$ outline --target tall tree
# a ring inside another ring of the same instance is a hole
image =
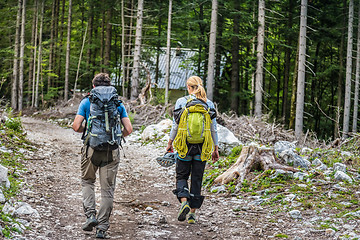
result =
[[[37,70],[36,83],[35,90],[35,94],[34,107],[36,107],[37,109],[38,105],[39,101],[38,102],[39,90],[40,80],[42,61],[42,34],[43,30],[44,6],[44,1],[46,0],[41,0],[40,14],[40,18],[39,37],[39,44],[38,49],[39,47],[38,53]]]
[[[359,90],[359,85],[360,65],[360,20],[358,22],[357,47],[356,66],[355,80],[354,99],[353,121],[352,128],[352,132],[355,133],[357,132],[358,110]],[[358,19],[360,19],[360,7],[359,6],[358,15]]]
[[[139,73],[140,63],[141,47],[142,35],[143,15],[143,0],[138,0],[137,18],[136,29],[135,40],[134,59],[132,75],[131,80],[131,99],[136,99],[138,95],[139,81]]]
[[[231,80],[231,88],[230,92],[231,98],[231,104],[230,106],[232,111],[238,112],[239,104],[239,99],[238,95],[239,87],[239,36],[239,14],[235,13],[233,20],[233,26],[232,47],[232,59]],[[238,5],[241,3],[237,0],[233,0],[235,10],[238,11]]]
[[[30,54],[28,80],[28,98],[29,98],[28,102],[28,106],[30,106],[30,105],[33,101],[31,97],[32,93],[33,74],[34,71],[35,73],[34,66],[34,52],[36,51],[34,46],[35,44],[35,30],[37,15],[37,10],[36,6],[37,4],[37,0],[35,0],[34,3],[33,13],[32,28],[31,47]]]
[[[169,81],[170,83],[170,67],[171,49],[171,27],[172,9],[172,0],[169,0],[168,22],[167,35],[167,40],[166,59],[166,66],[165,85],[165,105],[169,104],[168,103]]]
[[[68,100],[69,78],[70,57],[70,49],[71,33],[71,29],[72,11],[72,0],[69,0],[69,5],[68,18],[67,37],[66,57],[65,70],[65,77],[64,96],[64,100],[66,101]]]
[[[56,11],[57,5],[56,7],[57,1],[53,1],[52,11],[51,24],[50,35],[49,60],[48,69],[48,73],[52,73],[53,69],[53,59],[54,51],[53,53],[54,47],[54,38],[55,26],[55,22],[57,19],[55,17]],[[48,92],[51,86],[52,75],[50,74],[48,74],[48,79],[47,88]]]
[[[11,99],[11,105],[12,109],[16,110],[17,108],[17,101],[18,83],[18,68],[19,58],[18,60],[19,54],[19,44],[20,28],[21,12],[22,14],[21,8],[22,10],[22,0],[18,0],[18,8],[16,24],[15,44],[14,49],[14,55],[13,74],[12,84]]]
[[[345,93],[344,108],[343,129],[343,136],[344,138],[348,137],[349,127],[350,116],[351,100],[351,89],[352,61],[353,39],[353,29],[354,7],[353,0],[350,0],[349,4],[348,31],[347,50],[346,71]]]
[[[22,7],[22,16],[21,31],[20,42],[21,40],[20,47],[20,53],[19,80],[18,99],[18,110],[21,111],[22,111],[23,107],[23,96],[24,68],[24,60],[25,40],[25,32],[26,12],[26,0],[23,0]]]
[[[257,57],[255,87],[255,108],[254,115],[257,117],[261,117],[262,113],[262,105],[263,83],[263,62],[264,52],[265,18],[265,0],[259,0],[258,14],[258,18],[257,51]]]
[[[305,77],[306,45],[306,40],[307,18],[307,0],[301,0],[301,6],[300,23],[299,46],[298,74],[297,92],[296,101],[296,108],[295,131],[296,138],[300,138],[303,128],[303,120],[304,106],[305,84]]]
[[[209,48],[208,66],[207,83],[206,85],[207,89],[207,97],[211,100],[213,100],[214,84],[215,61],[216,47],[216,40],[217,22],[218,2],[217,0],[212,0],[211,24],[210,27]]]
[[[110,68],[111,44],[112,26],[110,20],[111,20],[112,10],[110,7],[107,11],[106,18],[106,34],[105,49],[104,60],[105,72],[108,73],[110,72],[109,69]]]
[[[38,0],[35,0],[35,9],[34,13],[36,16],[35,23],[34,44],[33,63],[34,68],[33,72],[32,81],[32,94],[31,107],[35,107],[35,98],[36,80],[36,70],[37,52],[37,48],[38,30],[38,24],[39,8],[39,4]]]

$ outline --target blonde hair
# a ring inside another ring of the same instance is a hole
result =
[[[194,94],[196,98],[203,100],[205,102],[207,102],[207,99],[206,92],[203,86],[202,80],[200,77],[196,76],[192,76],[187,80],[187,84],[191,89],[192,90],[190,94]]]

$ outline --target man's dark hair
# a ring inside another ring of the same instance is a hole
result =
[[[97,74],[96,74],[92,81],[92,83],[95,87],[98,86],[110,86],[111,84],[111,80],[108,74],[106,73],[99,73]]]

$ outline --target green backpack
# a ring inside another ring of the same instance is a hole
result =
[[[208,160],[211,156],[213,148],[213,143],[211,135],[211,119],[212,119],[210,115],[214,115],[213,111],[210,110],[207,104],[203,101],[199,99],[195,98],[189,98],[184,108],[178,109],[174,111],[174,118],[177,124],[179,125],[177,134],[174,140],[174,147],[177,151],[180,157],[184,158],[188,152],[188,148],[187,144],[199,144],[203,143],[201,160]]]

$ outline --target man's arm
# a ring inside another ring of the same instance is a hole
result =
[[[129,118],[127,117],[125,117],[121,119],[122,124],[124,127],[122,131],[122,133],[124,137],[127,136],[132,133],[132,129],[133,130],[131,122]]]
[[[72,127],[74,131],[79,132],[83,132],[84,130],[84,125],[83,127],[82,123],[84,119],[84,116],[80,115],[76,115],[76,116],[73,123]]]

